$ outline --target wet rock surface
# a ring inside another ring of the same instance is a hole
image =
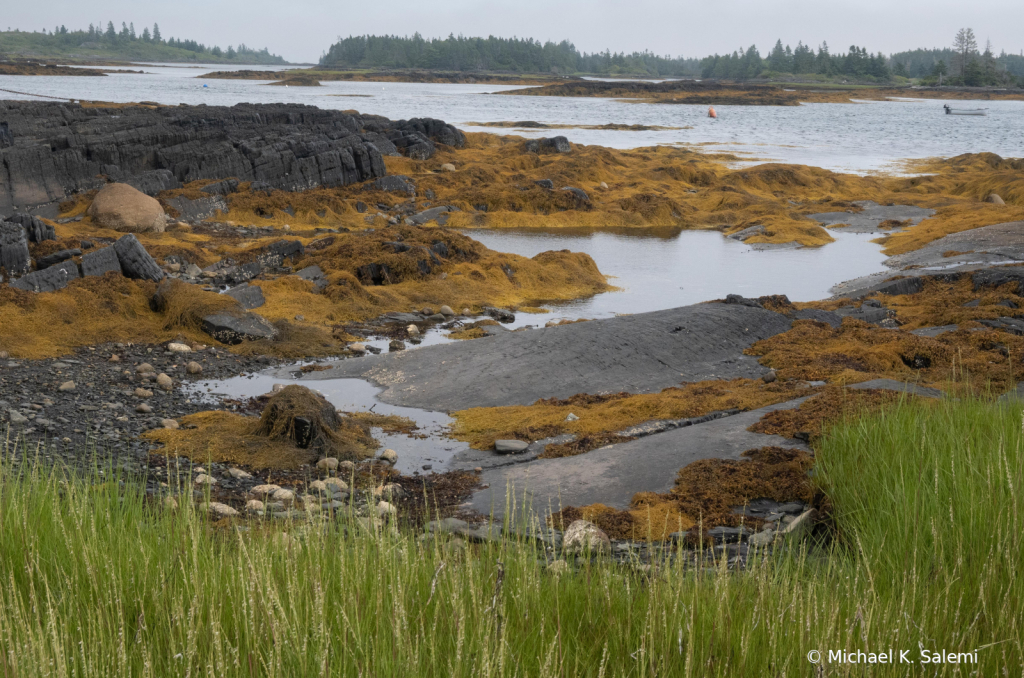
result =
[[[790,329],[791,318],[760,308],[712,303],[536,330],[510,332],[472,342],[424,347],[416,351],[391,353],[344,362],[331,369],[310,375],[312,380],[359,376],[386,388],[379,398],[386,402],[435,410],[455,410],[469,407],[526,404],[548,397],[566,398],[578,393],[648,392],[690,381],[718,378],[759,377],[768,370],[741,352],[755,342]]]
[[[901,225],[892,224],[892,228],[884,228],[887,233],[906,226],[914,225],[935,214],[935,210],[905,205],[880,205],[872,201],[853,201],[860,211],[820,213],[808,216],[828,227],[841,228],[844,232],[871,233],[882,231],[883,222],[900,222]]]

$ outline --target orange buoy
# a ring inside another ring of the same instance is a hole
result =
[[[717,118],[717,114],[715,110],[712,105],[712,107],[709,107],[708,113],[708,117],[711,118]]]

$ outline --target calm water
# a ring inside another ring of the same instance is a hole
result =
[[[547,123],[591,125],[610,123],[689,127],[681,130],[638,132],[575,129],[515,131],[525,136],[564,134],[575,142],[621,148],[677,144],[711,152],[731,152],[749,160],[758,159],[804,164],[859,173],[894,169],[893,164],[905,159],[988,151],[1015,158],[1024,155],[1024,102],[957,102],[957,106],[989,108],[989,117],[943,116],[940,101],[918,100],[846,104],[809,104],[797,107],[717,106],[718,120],[707,119],[705,106],[636,104],[610,99],[515,96],[494,96],[490,93],[518,87],[490,85],[326,82],[319,88],[271,87],[260,81],[203,80],[200,76],[224,66],[145,65],[146,74],[119,74],[103,77],[0,76],[0,88],[63,97],[123,102],[147,100],[168,104],[303,103],[331,109],[355,109],[392,118],[437,117],[472,130],[506,133],[510,130],[465,126],[467,122],[532,120]],[[31,98],[2,91],[3,98]],[[281,67],[245,67],[272,71]]]

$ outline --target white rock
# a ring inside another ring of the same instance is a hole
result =
[[[774,541],[775,535],[774,531],[770,528],[768,528],[749,537],[748,540],[748,544],[752,546],[763,547],[769,545]]]
[[[529,443],[525,441],[515,440],[508,439],[510,440],[496,440],[494,444],[494,450],[500,454],[518,454],[526,451],[529,446]]]
[[[195,485],[211,485],[216,484],[216,479],[211,476],[204,473],[199,473],[194,480]]]
[[[153,391],[139,387],[135,389],[134,394],[136,397],[143,398],[147,398],[152,397]]]
[[[250,478],[251,474],[241,469],[235,468],[229,468],[228,473],[232,478],[239,479]]]
[[[8,414],[9,420],[12,425],[20,425],[25,424],[30,420],[26,417],[16,410],[10,409]]]
[[[202,373],[203,369],[202,365],[195,361],[191,361],[186,364],[186,372],[191,375],[194,375]]]
[[[317,482],[322,482],[326,487],[330,488],[335,492],[346,491],[350,488],[347,483],[339,478],[329,478]]]
[[[337,470],[339,463],[338,459],[333,457],[326,457],[319,460],[316,465],[318,470],[333,471]]]
[[[174,342],[172,342],[167,345],[167,349],[172,352],[177,353],[187,353],[191,352],[191,347],[186,344]]]
[[[355,464],[351,461],[346,460],[339,462],[337,471],[339,475],[343,475],[349,477],[354,473],[355,469]]]
[[[380,501],[377,506],[378,515],[383,518],[385,517],[397,515],[397,508],[393,505],[385,501]]]
[[[439,313],[446,316],[454,316],[455,314],[453,310],[448,305],[444,305],[440,307]]]
[[[209,512],[217,517],[233,517],[239,515],[239,512],[230,506],[219,502],[210,502],[206,507]]]
[[[137,405],[135,409],[136,413],[145,414],[152,413],[153,409],[151,406],[145,403],[140,403],[142,404]]]
[[[573,413],[569,413],[566,417],[565,421],[571,422],[580,420],[579,419],[579,417]]]
[[[355,353],[365,353],[366,349],[365,344],[357,342],[348,345],[349,350]]]
[[[271,498],[275,501],[286,504],[295,501],[295,493],[291,490],[284,488],[280,488],[271,493]]]
[[[272,392],[277,392],[284,389],[286,386],[286,384],[279,383],[275,383],[272,387]]]
[[[392,449],[385,449],[379,454],[379,459],[388,463],[392,465],[392,466],[396,464],[398,460],[398,456],[396,452]]]
[[[414,324],[409,324],[406,329],[408,334],[412,336],[420,335],[419,327]]]
[[[448,172],[452,172],[456,171],[455,165],[451,163],[445,163],[441,165],[441,170]]]
[[[136,373],[140,374],[148,374],[155,373],[153,366],[148,363],[142,363],[136,367]]]
[[[263,502],[255,499],[251,499],[246,503],[245,507],[248,512],[253,513],[261,513],[265,511],[265,506]]]
[[[605,182],[601,182],[600,184],[600,188],[606,190],[609,188],[607,183]]]
[[[178,430],[180,427],[179,423],[173,419],[162,419],[161,424],[164,429]]]
[[[583,520],[577,520],[570,525],[563,536],[563,552],[568,553],[577,553],[605,551],[610,551],[610,541],[607,535],[599,528],[591,522]]]
[[[324,481],[320,480],[314,480],[309,485],[309,490],[312,492],[317,492],[325,494],[329,492],[328,485]]]
[[[158,386],[165,390],[171,390],[173,387],[173,380],[169,376],[164,373],[160,373],[156,378],[156,382]]]
[[[250,489],[250,494],[257,497],[266,497],[281,489],[277,484],[264,484],[262,485],[257,485]]]
[[[63,392],[73,391],[76,387],[74,381],[66,381],[59,386],[59,390]]]

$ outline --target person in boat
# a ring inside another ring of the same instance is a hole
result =
[[[944,104],[943,109],[944,107],[945,113],[946,115],[951,114],[951,109],[948,104]]]

